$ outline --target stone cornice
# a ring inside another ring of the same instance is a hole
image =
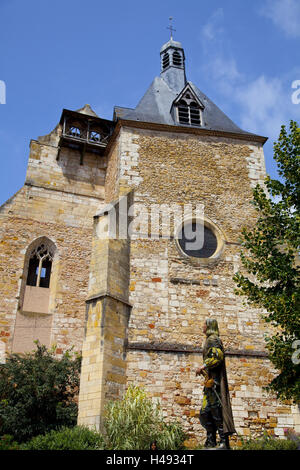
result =
[[[154,352],[163,352],[177,354],[175,353],[196,354],[200,354],[203,352],[203,348],[198,347],[190,345],[171,343],[164,343],[130,342],[126,346],[127,350],[136,350]],[[263,351],[250,350],[246,349],[226,349],[226,356],[256,357],[259,358],[267,358],[268,356],[267,352]]]
[[[124,304],[125,304],[131,308],[132,308],[132,304],[131,304],[126,300],[123,298],[110,293],[111,292],[105,291],[107,292],[100,292],[94,295],[89,297],[86,301],[87,304],[101,299],[103,298],[107,298],[108,297],[118,301]]]
[[[206,129],[202,128],[190,127],[176,125],[172,125],[149,122],[136,121],[132,120],[118,119],[113,133],[106,148],[105,154],[107,155],[109,153],[110,149],[118,135],[121,128],[124,127],[128,127],[140,129],[153,130],[165,132],[169,132],[176,133],[208,136],[213,137],[221,137],[245,141],[261,143],[263,145],[268,139],[267,137],[249,133],[249,134],[238,133],[223,131]]]

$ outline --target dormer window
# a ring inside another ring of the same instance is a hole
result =
[[[182,65],[182,58],[179,52],[175,51],[173,54],[173,64],[174,66],[178,66],[181,67]]]
[[[200,126],[202,125],[202,117],[201,115],[204,108],[201,102],[199,101],[194,93],[188,87],[185,92],[182,93],[174,103],[174,104],[177,109],[177,121],[180,123],[185,125]]]
[[[162,62],[163,70],[167,68],[170,64],[170,58],[168,53],[165,53],[163,56]]]
[[[182,99],[178,104],[178,118],[179,122],[183,124],[187,124],[199,126],[201,125],[201,120],[200,107],[196,102],[192,101],[189,103],[185,100]]]
[[[194,102],[191,102],[189,106],[190,118],[191,124],[196,125],[201,125],[200,108],[198,104]]]

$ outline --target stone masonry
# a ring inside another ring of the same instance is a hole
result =
[[[258,435],[264,431],[283,438],[285,426],[300,430],[300,410],[289,402],[280,403],[263,389],[276,373],[268,360],[264,340],[267,329],[259,310],[248,306],[234,292],[233,274],[240,269],[240,236],[243,227],[251,228],[255,222],[255,212],[251,204],[252,190],[257,183],[262,184],[266,175],[263,150],[266,138],[242,131],[185,77],[184,55],[181,43],[171,40],[161,48],[162,73],[154,81],[136,108],[116,108],[113,121],[100,119],[88,105],[78,111],[64,110],[59,123],[50,134],[31,141],[25,185],[0,208],[0,362],[4,362],[8,353],[32,351],[35,339],[49,347],[54,345],[58,357],[69,348],[82,352],[78,424],[102,429],[105,405],[111,399],[120,399],[130,384],[142,386],[154,401],[159,403],[167,420],[180,420],[193,442],[203,441],[204,431],[199,421],[203,384],[194,371],[202,364],[203,324],[207,317],[217,318],[226,353],[226,361],[235,426],[240,436]],[[217,247],[212,256],[199,258],[188,255],[180,246],[178,235],[185,221],[195,222],[214,233]],[[47,247],[51,260],[50,286],[39,285],[42,263],[34,273],[31,262],[39,246]],[[172,63],[173,51],[177,52],[176,64]],[[29,277],[37,275],[35,286]],[[111,230],[112,219],[116,230]]]
[[[283,437],[283,427],[295,425],[297,420],[289,403],[281,404],[262,390],[275,373],[266,357],[263,338],[266,328],[260,317],[260,312],[246,306],[234,293],[233,273],[239,268],[239,234],[242,227],[254,223],[254,213],[250,203],[252,196],[251,189],[258,183],[263,183],[265,172],[262,144],[239,139],[161,132],[156,129],[137,128],[136,123],[133,128],[127,127],[121,127],[112,144],[108,159],[106,187],[107,202],[116,200],[131,191],[134,196],[133,201],[136,206],[142,205],[144,238],[139,235],[127,241],[130,246],[130,281],[127,301],[132,306],[126,335],[128,339],[126,358],[126,384],[137,384],[147,389],[154,401],[160,401],[165,417],[180,419],[191,436],[197,439],[204,434],[199,422],[199,411],[202,394],[201,380],[195,377],[195,370],[201,363],[201,349],[204,338],[200,327],[208,315],[218,319],[223,341],[227,351],[227,364],[235,423],[238,433],[246,436],[264,430]],[[217,263],[205,265],[183,257],[174,239],[150,239],[150,213],[152,205],[183,204],[203,202],[205,217],[219,228],[224,238],[224,250]],[[103,273],[104,257],[97,255],[98,269]],[[124,369],[119,378],[119,390],[123,390]],[[119,334],[120,344],[124,344],[124,331]],[[95,416],[88,419],[95,424]],[[111,382],[107,378],[106,387]],[[87,422],[79,418],[80,423]]]

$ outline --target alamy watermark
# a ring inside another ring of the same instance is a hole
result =
[[[0,104],[6,104],[6,85],[4,81],[2,80],[0,80]]]
[[[123,196],[119,200],[117,204],[108,204],[98,215],[99,219],[96,229],[96,234],[98,238],[123,239],[148,239],[153,240],[162,238],[167,239],[175,238],[179,239],[184,238],[186,241],[185,245],[187,250],[199,250],[203,247],[204,241],[204,223],[196,223],[204,220],[204,205],[199,203],[194,206],[190,204],[181,205],[176,203],[168,204],[152,204],[148,205],[141,203],[136,203],[129,205],[127,197]],[[108,217],[100,217],[104,215]]]
[[[292,83],[291,87],[296,90],[292,93],[291,99],[293,104],[300,104],[300,80],[294,80]]]

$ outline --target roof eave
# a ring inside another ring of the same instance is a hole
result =
[[[118,135],[121,128],[126,127],[136,128],[140,129],[157,130],[164,132],[170,132],[190,134],[217,137],[223,137],[252,142],[256,142],[264,145],[268,139],[268,137],[258,135],[249,133],[241,133],[222,130],[215,130],[195,127],[191,127],[174,125],[140,121],[128,120],[119,118],[116,123],[114,131],[110,139],[106,148],[106,154],[108,153]]]

